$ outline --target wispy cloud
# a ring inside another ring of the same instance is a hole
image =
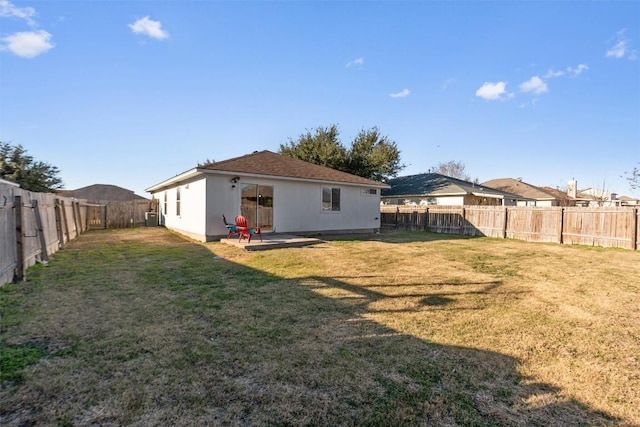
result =
[[[555,70],[549,69],[549,71],[544,75],[543,76],[544,79],[561,77],[561,76],[565,75],[565,72],[561,70]]]
[[[408,88],[407,90],[406,88],[401,91],[396,93],[391,93],[389,96],[393,98],[403,98],[409,96],[410,92]]]
[[[360,68],[364,65],[364,61],[365,62],[363,57],[360,57],[350,61],[346,64],[346,68],[356,67]]]
[[[155,21],[146,16],[136,21],[132,24],[128,24],[129,28],[136,34],[140,34],[159,40],[163,40],[169,37],[168,33],[162,29],[162,25],[160,21]]]
[[[495,100],[502,100],[507,99],[513,97],[513,94],[506,92],[506,83],[502,81],[494,83],[492,82],[486,82],[476,91],[475,95],[484,99],[492,101]]]
[[[11,3],[7,0],[0,0],[0,17],[16,17],[25,20],[29,26],[36,26],[36,22],[32,18],[36,13],[35,9],[31,7],[25,7],[21,8],[17,7]]]
[[[545,81],[538,76],[533,76],[527,81],[522,83],[519,87],[521,92],[529,93],[533,93],[537,95],[543,94],[548,92],[548,87]]]
[[[442,85],[442,89],[446,90],[447,89],[456,82],[456,79],[454,78],[447,78]]]
[[[38,31],[18,32],[1,39],[3,43],[0,46],[0,50],[7,50],[18,56],[26,58],[32,58],[46,52],[56,46],[50,42],[52,35],[46,31],[42,30]]]
[[[16,32],[7,36],[0,38],[0,51],[7,51],[24,58],[32,58],[48,51],[55,46],[51,41],[52,36],[49,32],[42,30],[37,30],[37,23],[33,18],[36,14],[35,8],[29,7],[17,7],[7,0],[0,0],[0,18],[17,18],[23,20],[33,30],[29,31]]]
[[[605,56],[609,58],[619,59],[626,58],[632,60],[637,60],[638,56],[637,52],[631,48],[631,41],[625,34],[626,30],[622,29],[616,33],[614,45],[607,50]]]
[[[568,68],[567,66],[567,71],[571,76],[575,77],[587,71],[590,68],[585,64],[579,64],[578,66],[574,68],[570,66]]]

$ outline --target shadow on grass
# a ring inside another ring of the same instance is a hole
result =
[[[400,243],[421,242],[450,240],[466,240],[478,238],[483,236],[462,235],[451,233],[440,233],[424,231],[412,230],[381,229],[379,233],[369,233],[326,235],[319,236],[322,240],[329,241],[377,241],[387,243]]]
[[[2,329],[2,341],[27,341],[40,332],[62,349],[65,356],[46,358],[24,373],[24,382],[0,389],[0,422],[4,425],[48,424],[225,425],[586,425],[618,424],[622,422],[561,395],[561,391],[547,384],[534,383],[518,374],[518,360],[503,354],[424,341],[370,320],[371,306],[389,296],[327,276],[288,280],[217,257],[201,245],[187,242],[164,231],[154,230],[137,233],[90,233],[71,243],[68,250],[58,253],[48,268],[35,271],[25,286],[31,289],[21,297],[33,315],[18,324]],[[421,300],[419,309],[447,309],[455,304],[456,294],[416,293],[409,296]],[[472,292],[489,295],[500,291],[501,282],[473,283],[480,288]]]

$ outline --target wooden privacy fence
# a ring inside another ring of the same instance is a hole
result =
[[[99,204],[89,204],[87,208],[88,229],[113,228],[122,228],[142,226],[147,225],[147,214],[150,212],[158,212],[158,199],[151,200],[113,201],[106,202]]]
[[[26,269],[38,262],[47,263],[49,256],[86,230],[86,205],[76,199],[60,197],[52,193],[39,193],[27,191],[11,185],[0,184],[0,286],[13,280],[23,280]]]
[[[529,241],[625,248],[635,250],[639,248],[638,238],[640,233],[639,207],[598,208],[588,207],[536,207],[494,206],[432,206],[422,207],[383,205],[381,209],[381,228],[390,228],[431,231],[431,232],[516,239]]]
[[[145,225],[145,212],[152,210],[157,211],[157,201],[140,200],[121,202],[109,202],[103,205],[89,204],[85,201],[72,198],[62,197],[52,193],[37,193],[23,190],[16,186],[0,183],[0,286],[12,281],[24,280],[26,269],[38,262],[48,263],[49,257],[89,228],[119,228]]]

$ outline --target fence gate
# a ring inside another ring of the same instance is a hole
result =
[[[87,224],[89,229],[102,229],[107,228],[107,216],[106,218],[107,210],[107,205],[87,205]]]

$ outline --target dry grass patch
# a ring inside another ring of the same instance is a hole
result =
[[[548,245],[487,239],[464,239],[420,233],[386,233],[367,240],[334,240],[312,247],[251,253],[218,243],[198,245],[158,228],[87,233],[57,254],[48,267],[30,269],[28,283],[2,288],[2,347],[16,353],[34,345],[42,351],[31,354],[36,363],[12,367],[15,376],[5,380],[0,391],[0,423],[13,425],[486,425],[639,425],[640,354],[638,305],[640,254],[626,251]]]

